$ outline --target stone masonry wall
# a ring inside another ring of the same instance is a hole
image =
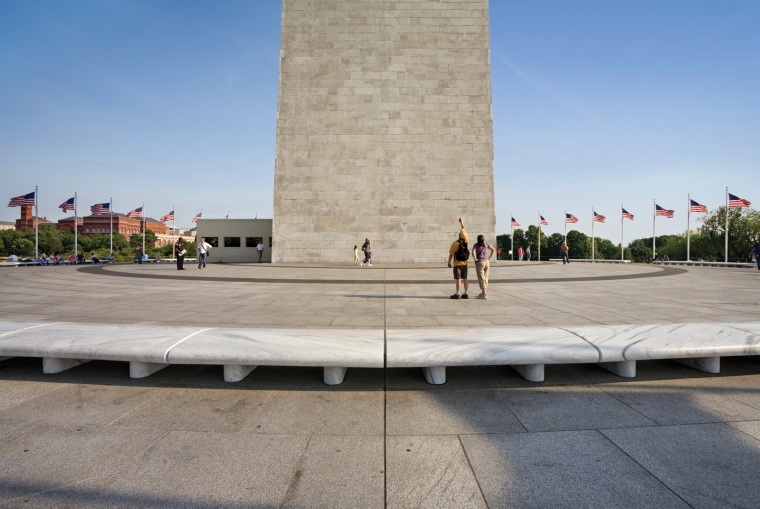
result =
[[[378,263],[444,261],[458,230],[457,217],[464,218],[471,236],[482,233],[495,245],[492,130],[488,10],[487,0],[283,0],[273,228],[273,262],[351,262],[353,246],[372,238],[374,258]]]

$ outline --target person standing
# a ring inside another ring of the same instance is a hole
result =
[[[518,261],[523,261],[524,251],[523,247],[521,246],[519,246],[517,251],[518,257]]]
[[[185,270],[183,266],[184,260],[186,253],[186,249],[183,238],[180,237],[174,246],[174,251],[176,259],[177,267],[178,270]]]
[[[563,242],[560,249],[562,258],[563,264],[570,263],[569,258],[569,248],[566,242]]]
[[[206,261],[208,254],[212,247],[209,243],[206,242],[205,237],[201,237],[200,241],[197,246],[198,256],[198,269],[206,269]]]
[[[261,241],[260,239],[256,247],[258,255],[258,262],[260,263],[262,262],[263,254],[265,247],[263,243],[263,238]]]
[[[371,267],[372,263],[371,257],[372,255],[371,242],[369,238],[366,238],[362,248],[365,257],[364,260],[361,264],[362,266],[366,264]]]
[[[529,244],[526,248],[525,253],[525,257],[527,262],[531,261],[531,253],[530,246]]]
[[[756,261],[758,270],[760,270],[760,243],[756,243],[753,253],[755,260]]]
[[[143,251],[142,246],[138,246],[136,252],[136,263],[141,264],[143,263]]]
[[[358,249],[358,245],[355,245],[354,248],[354,265],[358,265],[360,262]]]
[[[457,240],[452,243],[449,251],[448,264],[448,268],[452,268],[452,260],[453,262],[453,274],[455,281],[455,294],[450,296],[451,299],[469,299],[468,294],[467,264],[470,254],[467,246],[468,240],[466,228],[461,217],[458,219],[461,227]],[[463,287],[463,292],[460,296],[460,288]]]
[[[495,251],[491,245],[485,242],[483,234],[477,236],[477,243],[474,245],[472,253],[473,258],[476,264],[476,270],[481,293],[475,298],[487,300],[487,293],[489,269],[489,262]]]

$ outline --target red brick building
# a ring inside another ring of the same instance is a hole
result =
[[[35,218],[39,224],[48,223],[52,222],[46,218],[36,218],[32,216],[32,212],[33,206],[29,205],[30,206],[21,206],[21,217],[16,220],[16,229],[18,231],[32,228],[35,228]]]

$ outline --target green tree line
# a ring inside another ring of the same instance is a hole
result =
[[[725,242],[726,208],[720,207],[709,214],[700,218],[701,226],[690,233],[690,243],[689,256],[691,260],[720,261],[725,260]],[[760,240],[760,212],[752,209],[728,209],[729,231],[728,257],[730,261],[750,261],[753,248]],[[663,235],[655,238],[656,253],[658,257],[666,256],[671,260],[687,260],[687,233],[675,235]],[[571,258],[592,258],[592,238],[576,230],[572,230],[567,232],[567,241]],[[632,240],[624,249],[624,259],[637,262],[646,262],[652,260],[652,237]],[[520,245],[524,249],[530,244],[533,260],[538,259],[539,228],[531,224],[526,230],[520,229],[513,230],[515,252]],[[597,236],[594,240],[594,259],[621,259],[621,245]],[[541,231],[541,259],[560,258],[560,247],[564,240],[562,233],[555,233],[548,236]],[[497,235],[497,245],[501,252],[499,259],[509,259],[512,238],[509,234]]]
[[[40,225],[38,233],[39,250],[40,254],[45,253],[49,255],[58,252],[66,259],[70,253],[74,251],[75,236],[73,231],[60,230],[53,225]],[[0,255],[5,256],[15,254],[21,258],[26,257],[33,257],[35,253],[35,229],[27,229],[22,231],[10,230],[0,230]],[[77,238],[78,254],[82,254],[88,259],[93,255],[104,260],[110,253],[111,240],[109,234],[101,234],[83,235],[79,234]],[[142,246],[142,234],[132,234],[128,240],[124,235],[113,233],[113,252],[115,261],[133,261],[136,257],[137,248]],[[173,246],[152,247],[156,240],[156,234],[151,230],[146,230],[145,240],[147,256],[152,257],[160,256],[166,258],[173,258]],[[195,243],[191,241],[186,249],[192,254],[195,249]]]

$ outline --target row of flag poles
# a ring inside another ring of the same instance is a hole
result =
[[[687,260],[690,260],[690,216],[692,212],[708,214],[708,210],[706,206],[695,201],[688,194],[687,221]],[[675,211],[660,206],[653,199],[653,227],[652,244],[653,258],[656,258],[655,230],[657,217],[662,216],[673,219]],[[728,192],[726,187],[726,209],[735,208],[748,208],[752,204],[747,200],[739,197]],[[621,202],[621,260],[624,260],[624,220],[634,220],[634,215],[627,211]],[[595,244],[594,225],[598,222],[602,223],[606,222],[606,216],[597,213],[592,206],[592,261],[595,256]],[[580,219],[565,210],[565,227],[564,236],[566,242],[567,234],[567,225],[578,223]],[[541,227],[549,224],[539,211],[538,218],[539,241],[538,246],[538,258],[540,261],[541,237]],[[513,229],[522,225],[511,215],[510,229],[511,245],[511,252],[514,252],[514,240]],[[728,262],[728,248],[729,214],[726,212],[725,239],[725,262]]]
[[[34,206],[35,240],[35,258],[39,258],[39,216],[38,212],[39,190],[37,185],[34,192],[11,198],[7,207],[28,206]],[[77,192],[74,196],[65,201],[58,206],[63,212],[74,211],[74,227],[75,239],[74,252],[78,254],[78,216],[77,207],[78,203]],[[113,256],[113,200],[110,198],[109,202],[93,204],[90,208],[92,214],[110,214],[110,252]],[[143,201],[142,206],[131,211],[126,215],[131,219],[141,219],[143,236],[142,243],[143,253],[145,253],[145,215],[144,211],[145,205]],[[172,221],[173,239],[175,230],[175,208],[173,207],[171,212],[162,216],[160,222]],[[196,222],[202,218],[202,208],[201,211],[193,217],[192,222]],[[224,219],[230,218],[228,212]]]

